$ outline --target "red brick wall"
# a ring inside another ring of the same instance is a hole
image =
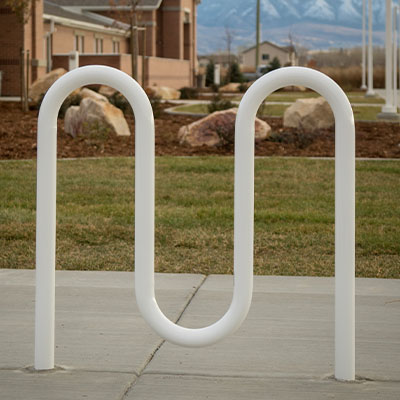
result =
[[[12,14],[10,10],[0,5],[0,71],[2,71],[2,96],[15,96],[20,94],[20,50],[23,44],[23,26],[18,21],[15,15]]]
[[[43,0],[36,0],[33,4],[30,17],[28,21],[24,26],[10,10],[0,4],[0,69],[3,73],[2,86],[2,96],[20,96],[20,52],[22,47],[30,52],[29,84],[40,76],[45,72],[43,49]]]

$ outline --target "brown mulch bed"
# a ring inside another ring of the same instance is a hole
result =
[[[272,126],[273,132],[270,138],[256,144],[255,151],[257,156],[312,156],[319,157],[334,156],[334,131],[325,130],[313,135],[307,134],[291,129],[284,129],[282,125],[282,119],[272,119],[265,119]],[[25,114],[21,111],[18,103],[0,102],[0,159],[27,159],[36,158],[37,120],[38,110],[31,110]],[[63,120],[58,120],[58,158],[113,156],[134,156],[134,135],[127,137],[103,137],[97,136],[72,138],[63,131]],[[375,122],[356,122],[356,157],[363,157],[400,158],[400,125],[395,123]],[[198,119],[195,117],[170,115],[162,112],[160,118],[155,119],[156,133],[156,155],[178,155],[182,156],[199,155],[233,155],[233,147],[210,148],[206,147],[196,148],[180,145],[177,136],[179,128]],[[134,125],[134,117],[129,114],[127,118],[130,126]],[[171,107],[171,104],[162,104],[163,108]]]

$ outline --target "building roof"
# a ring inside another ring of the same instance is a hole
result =
[[[281,47],[271,42],[267,41],[264,41],[260,43],[260,46],[264,44],[267,44],[280,50],[287,53],[289,53],[291,52],[287,49],[289,48]],[[254,49],[255,49],[256,46],[251,46],[253,47],[248,48],[241,52],[241,54],[245,53]]]
[[[74,7],[72,8],[91,9],[110,9],[110,0],[51,0],[56,4],[63,7],[67,8]],[[140,9],[158,9],[160,5],[162,0],[139,0],[138,7]],[[125,0],[113,0],[116,6],[126,7],[130,3]]]
[[[79,9],[73,9],[65,8],[55,3],[61,0],[44,0],[44,16],[55,17],[65,20],[72,20],[78,22],[89,24],[93,24],[103,28],[122,29],[126,30],[129,26],[119,21],[97,14],[89,12]]]
[[[93,17],[89,14],[85,14],[81,13],[73,12],[63,8],[53,2],[58,0],[49,1],[45,0],[44,3],[44,14],[65,18],[71,19],[83,22],[99,24],[99,20]],[[104,25],[104,23],[100,25]]]

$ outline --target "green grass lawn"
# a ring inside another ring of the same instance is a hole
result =
[[[330,276],[334,274],[334,162],[323,160],[267,158],[255,160],[255,274]],[[233,157],[178,158],[162,157],[156,160],[156,270],[162,272],[231,273],[233,252]],[[57,268],[85,270],[134,270],[134,160],[130,158],[105,158],[89,160],[63,160],[58,162],[57,233]],[[357,166],[357,219],[356,254],[357,276],[388,278],[400,278],[400,178],[400,161],[358,161]],[[0,268],[33,268],[35,251],[35,184],[36,166],[34,161],[0,162],[1,201],[0,206]]]
[[[315,98],[320,96],[319,94],[313,91],[299,92],[285,92],[280,91],[272,93],[269,97],[268,95],[267,101],[276,102],[294,102],[298,99],[305,98]],[[345,92],[351,103],[362,103],[369,104],[373,103],[378,104],[383,104],[385,101],[379,97],[375,97],[371,98],[370,97],[366,98],[362,92]],[[239,95],[241,96],[234,97],[233,100],[240,101],[243,95]]]
[[[371,106],[353,106],[353,109],[355,120],[377,120],[377,114],[381,112],[381,107]],[[282,117],[288,105],[281,104],[276,104],[268,105],[262,105],[262,115],[266,116],[275,117]],[[207,104],[189,104],[191,105],[186,105],[175,108],[176,111],[190,113],[208,114],[208,109]]]

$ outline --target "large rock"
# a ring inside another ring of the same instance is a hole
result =
[[[80,112],[80,106],[72,106],[67,109],[67,110],[64,117],[64,131],[74,137],[79,133],[80,133],[82,122],[81,123]]]
[[[97,101],[108,102],[108,100],[105,96],[87,88],[83,88],[79,93],[82,98],[87,98],[89,97]]]
[[[65,114],[64,123],[65,132],[75,136],[78,134],[92,134],[95,130],[101,134],[104,130],[107,133],[115,134],[119,136],[130,136],[130,131],[128,125],[121,110],[107,102],[102,101],[98,101],[90,97],[86,97],[81,102],[79,107],[75,106],[69,108]]]
[[[292,105],[285,110],[283,121],[283,126],[297,128],[307,132],[314,132],[321,129],[328,129],[333,127],[335,122],[333,113],[329,104],[322,96],[318,98],[304,99],[299,99]]]
[[[180,128],[178,135],[181,144],[187,144],[193,147],[205,145],[208,146],[219,146],[234,143],[235,125],[237,110],[237,108],[233,108],[227,110],[215,112],[189,125],[184,126]],[[255,140],[261,140],[267,138],[271,131],[271,127],[266,122],[256,118],[255,125]]]
[[[226,85],[219,88],[219,92],[239,92],[240,90],[240,83],[236,83],[232,82]]]
[[[32,85],[29,91],[29,96],[34,103],[38,103],[47,91],[55,81],[67,72],[64,68],[59,68],[50,72],[36,80]]]
[[[117,90],[109,86],[103,85],[99,87],[99,93],[103,95],[104,96],[108,97],[112,97],[117,91]]]
[[[159,97],[163,100],[176,100],[180,99],[180,91],[179,91],[175,89],[164,86],[153,86],[146,89],[146,92],[149,96],[154,97]]]

